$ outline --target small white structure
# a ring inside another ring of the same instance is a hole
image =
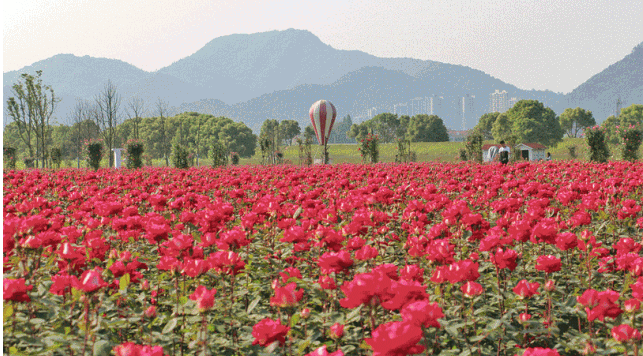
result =
[[[537,143],[521,143],[516,146],[515,149],[518,155],[519,159],[532,161],[545,160],[545,152],[546,148],[544,145]]]
[[[111,150],[114,151],[114,167],[117,168],[121,168],[122,158],[122,151],[125,149],[121,148],[115,148]]]
[[[483,162],[491,162],[496,154],[497,154],[502,145],[498,144],[486,144],[482,146],[483,154]]]

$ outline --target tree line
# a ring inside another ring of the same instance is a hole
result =
[[[504,141],[512,143],[539,143],[549,147],[561,142],[564,136],[571,138],[580,137],[587,129],[597,125],[592,112],[579,107],[565,109],[558,117],[551,108],[546,107],[540,102],[536,100],[521,100],[510,109],[504,113],[495,112],[482,115],[470,135],[480,135],[484,140]],[[643,123],[643,105],[634,104],[621,110],[618,114],[608,117],[600,126],[606,131],[610,144],[616,144],[620,139],[618,133],[620,127],[636,127],[640,128]]]

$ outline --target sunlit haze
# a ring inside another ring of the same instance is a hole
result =
[[[24,0],[20,1],[3,1],[3,72],[12,71],[61,53],[118,59],[127,62],[147,71],[155,71],[195,52],[214,38],[237,33],[252,33],[292,28],[308,30],[334,48],[363,51],[381,57],[408,57],[463,65],[477,69],[523,89],[540,89],[566,93],[629,53],[635,45],[643,41],[643,7],[640,0],[526,0],[522,1],[468,0],[391,1],[379,0],[304,1],[300,0],[255,1],[241,0],[232,1],[104,0]]]

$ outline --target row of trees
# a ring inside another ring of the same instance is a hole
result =
[[[362,142],[369,134],[378,136],[379,140],[384,143],[390,143],[396,140],[409,140],[413,142],[440,142],[449,140],[448,131],[441,118],[435,115],[428,115],[422,114],[411,117],[405,115],[401,116],[389,113],[381,113],[371,119],[360,124],[353,124],[348,132],[348,136]]]
[[[484,139],[489,140],[513,142],[536,142],[548,146],[554,145],[562,140],[565,135],[571,138],[580,137],[588,128],[596,126],[596,121],[591,111],[579,107],[566,109],[557,117],[553,110],[534,100],[522,100],[515,104],[511,109],[504,113],[498,112],[483,114],[473,132],[482,135]],[[639,126],[643,124],[643,105],[634,104],[626,108],[622,109],[618,116],[610,116],[600,125],[606,130],[608,142],[612,144],[618,143],[619,137],[616,133],[619,127]]]

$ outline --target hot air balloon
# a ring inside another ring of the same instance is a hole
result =
[[[312,105],[309,111],[309,115],[318,140],[319,144],[324,146],[324,163],[328,163],[328,159],[327,142],[337,115],[337,112],[334,106],[330,101],[324,100],[319,100]]]

